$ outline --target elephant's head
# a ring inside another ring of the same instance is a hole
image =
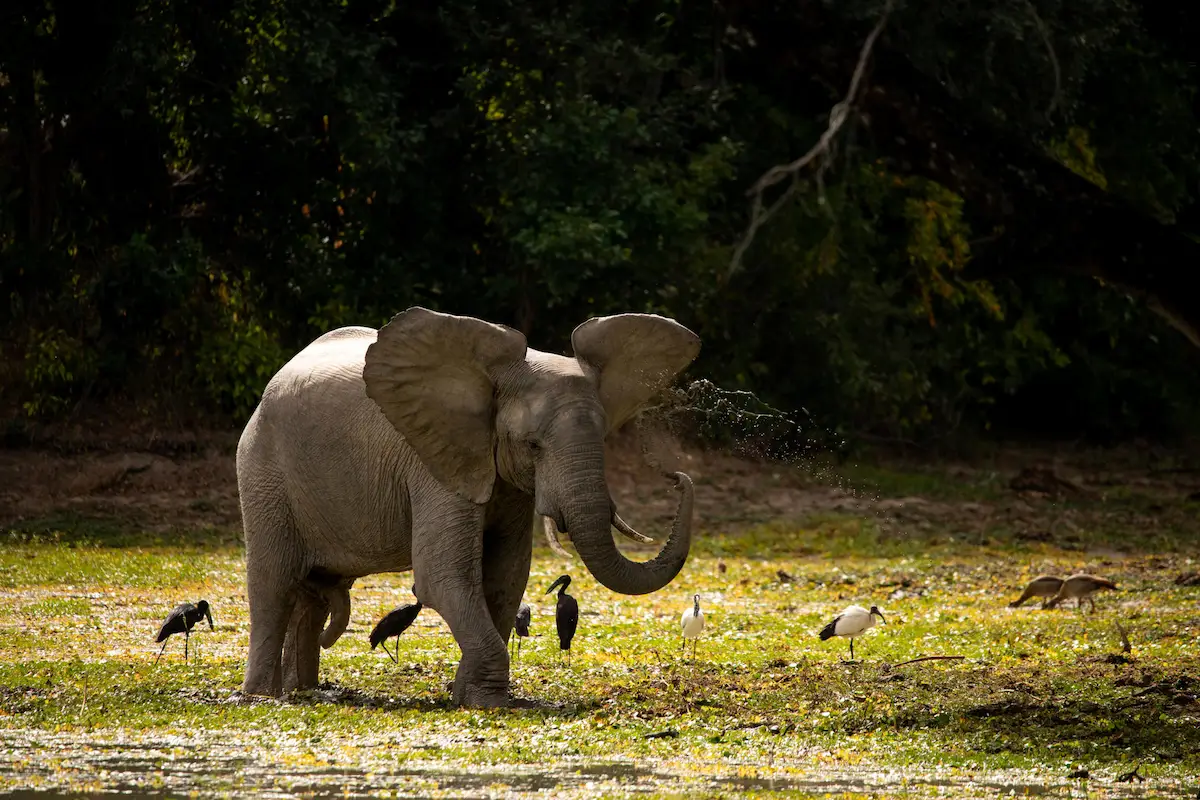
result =
[[[537,513],[552,518],[561,530],[570,534],[577,551],[594,578],[611,590],[629,595],[656,591],[670,582],[685,563],[690,545],[692,486],[686,475],[676,474],[677,488],[684,493],[670,538],[656,558],[643,564],[628,560],[616,549],[609,526],[615,521],[627,535],[638,536],[616,514],[604,475],[604,439],[681,372],[699,354],[699,337],[680,324],[653,314],[624,314],[588,320],[572,332],[573,358],[530,350],[519,331],[473,318],[450,315],[415,307],[398,314],[380,330],[377,340],[368,350],[363,374],[368,394],[440,483],[477,505],[489,502],[497,475],[535,498]]]

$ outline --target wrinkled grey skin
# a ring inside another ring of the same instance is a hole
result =
[[[655,315],[625,314],[586,321],[572,335],[573,358],[531,350],[520,332],[482,321],[411,307],[379,330],[352,326],[324,334],[299,353],[271,379],[238,444],[237,473],[245,533],[251,630],[243,693],[268,695],[316,685],[320,647],[331,645],[345,628],[349,612],[348,590],[356,577],[412,569],[416,599],[445,618],[462,652],[451,697],[457,705],[510,706],[508,640],[529,573],[535,514],[550,518],[571,539],[581,559],[598,582],[618,593],[645,594],[667,586],[686,562],[691,537],[692,483],[682,472],[674,475],[681,502],[670,536],[657,557],[646,563],[630,562],[616,548],[610,527],[618,518],[604,478],[603,439],[678,375],[699,353],[699,338],[678,323]],[[625,535],[641,537],[620,519]]]

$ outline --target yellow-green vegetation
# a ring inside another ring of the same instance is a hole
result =
[[[999,792],[1065,791],[1076,768],[1089,770],[1088,785],[1103,797],[1150,789],[1162,796],[1194,796],[1200,764],[1200,589],[1172,582],[1199,561],[1188,531],[1197,516],[1183,503],[1166,511],[1167,529],[1116,531],[1112,522],[1138,498],[1117,497],[1110,508],[1076,503],[1072,537],[1018,538],[1001,515],[977,531],[972,503],[958,504],[959,520],[928,515],[920,525],[836,511],[730,531],[707,519],[688,564],[669,589],[647,597],[621,597],[598,586],[578,562],[566,562],[538,544],[526,599],[533,607],[532,639],[525,640],[512,674],[515,693],[556,705],[540,710],[457,710],[445,706],[459,651],[441,618],[427,609],[399,640],[399,665],[368,646],[367,633],[382,613],[411,600],[409,575],[372,575],[355,584],[351,628],[322,659],[321,688],[275,701],[238,697],[249,630],[241,549],[225,530],[155,539],[101,524],[31,525],[8,534],[0,556],[0,791],[17,786],[86,790],[319,793],[482,796],[797,797],[836,794],[994,796]],[[1027,580],[1041,573],[1069,574],[1085,569],[1107,576],[1121,589],[1097,595],[1097,613],[1007,606]],[[201,624],[191,641],[194,662],[183,664],[183,639],[173,638],[158,666],[153,636],[175,603],[209,599],[218,629]],[[846,640],[818,641],[819,627],[849,603],[880,605],[888,620],[855,643],[859,663],[846,663]],[[567,570],[582,612],[570,668],[560,665],[548,584]],[[694,664],[682,657],[678,618],[697,591],[708,622]],[[874,474],[886,494],[952,498],[956,490],[931,478]],[[985,498],[1000,487],[960,486],[959,497]],[[1045,528],[1066,513],[1063,505],[1044,504]],[[1115,782],[1139,763],[1147,784]],[[903,662],[937,654],[963,660]],[[1116,621],[1133,646],[1123,653]]]

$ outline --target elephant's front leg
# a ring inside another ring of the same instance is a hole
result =
[[[508,644],[515,622],[515,616],[527,586],[531,565],[534,510],[533,498],[498,480],[488,511],[483,543],[482,567],[484,595],[492,621],[501,638]]]
[[[484,592],[482,563],[485,508],[430,486],[429,494],[414,501],[413,550],[414,592],[421,603],[437,611],[448,624],[462,653],[453,687],[452,700],[454,704],[475,707],[496,707],[512,705],[509,690],[509,659],[505,642],[493,623]]]

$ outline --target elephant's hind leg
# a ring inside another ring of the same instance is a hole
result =
[[[252,579],[247,582],[251,610],[250,633],[250,648],[242,690],[246,695],[280,696],[282,688],[282,653],[291,610],[294,604],[289,593],[269,584],[256,589]]]
[[[283,692],[314,688],[318,685],[322,631],[325,621],[333,609],[330,599],[339,595],[346,598],[353,583],[353,579],[343,579],[332,585],[312,581],[311,578],[303,582],[296,593],[296,599],[289,623],[283,651]],[[341,610],[348,615],[348,605]],[[334,626],[336,622],[331,620],[330,625]]]
[[[250,614],[250,645],[242,691],[248,695],[280,696],[283,686],[282,655],[289,622],[296,599],[296,592],[304,573],[301,555],[293,543],[290,547],[278,546],[285,537],[269,529],[265,537],[261,528],[254,526],[254,518],[247,518],[245,511],[247,536],[247,590]]]
[[[330,607],[323,596],[306,585],[302,585],[297,592],[289,622],[283,650],[282,687],[284,694],[299,689],[311,689],[317,686],[319,674],[319,637]]]

